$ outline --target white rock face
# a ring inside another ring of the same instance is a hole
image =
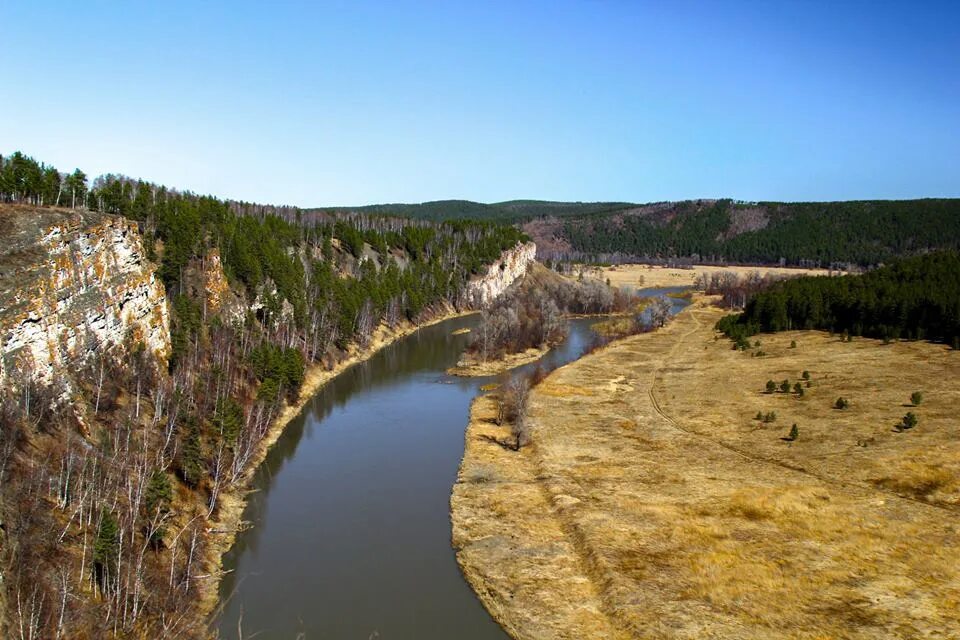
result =
[[[467,297],[470,304],[476,308],[483,308],[488,306],[499,296],[518,278],[525,274],[529,265],[535,261],[536,247],[534,242],[519,243],[511,249],[504,251],[499,259],[491,264],[486,274],[470,282],[468,286]]]
[[[169,313],[165,293],[151,263],[145,258],[143,244],[135,223],[118,217],[99,214],[21,208],[0,213],[0,228],[10,233],[0,255],[0,384],[19,383],[27,376],[46,384],[61,381],[90,355],[120,346],[141,343],[164,365],[170,353]]]

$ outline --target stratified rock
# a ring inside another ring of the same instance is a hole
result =
[[[74,371],[89,356],[123,344],[134,345],[140,343],[163,364],[170,355],[169,313],[164,288],[156,275],[154,265],[147,260],[136,223],[117,216],[90,212],[24,207],[6,207],[0,210],[0,312],[0,384],[15,383],[28,378],[47,385],[59,380],[66,371]]]

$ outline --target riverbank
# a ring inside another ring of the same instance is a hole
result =
[[[489,611],[515,639],[586,638],[796,637],[891,638],[944,635],[960,627],[960,570],[953,558],[960,546],[960,431],[953,410],[960,398],[952,382],[960,373],[960,355],[940,345],[912,341],[889,344],[862,338],[848,344],[819,331],[760,335],[764,357],[731,350],[729,340],[715,339],[714,324],[724,313],[697,300],[663,329],[621,340],[551,373],[530,395],[531,444],[517,454],[490,441],[505,436],[490,420],[496,405],[491,395],[475,400],[466,436],[464,457],[451,500],[453,544],[464,575]],[[803,370],[811,373],[804,394],[764,393],[766,379],[800,381]],[[908,409],[918,414],[923,427],[900,433],[892,427]],[[926,394],[921,407],[903,408],[913,390]],[[754,420],[758,411],[778,414],[771,424]],[[839,395],[852,401],[848,410],[831,408]],[[791,443],[784,439],[795,422],[800,436]]]
[[[504,372],[538,360],[551,350],[553,346],[546,346],[541,348],[531,348],[522,352],[505,354],[503,357],[485,360],[478,358],[475,354],[465,353],[455,367],[447,370],[447,374],[462,377],[481,377],[494,376]]]
[[[419,325],[406,322],[392,329],[384,324],[377,328],[368,344],[363,348],[352,344],[347,357],[328,370],[319,365],[313,365],[307,369],[297,403],[287,403],[271,424],[269,430],[253,456],[241,483],[221,494],[216,520],[211,522],[209,542],[204,560],[208,575],[216,578],[204,584],[201,599],[202,614],[207,617],[215,613],[219,604],[219,584],[223,574],[222,563],[223,555],[233,546],[237,533],[243,530],[242,516],[246,505],[252,479],[273,445],[277,442],[287,425],[296,418],[317,392],[326,384],[349,368],[370,358],[383,348],[423,328],[454,318],[472,314],[476,311],[458,312],[452,309],[448,309],[436,317]]]

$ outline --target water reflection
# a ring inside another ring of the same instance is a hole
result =
[[[218,625],[223,638],[236,638],[241,615],[246,636],[258,631],[263,638],[351,638],[448,639],[503,639],[507,637],[486,613],[460,575],[450,543],[449,496],[463,450],[463,435],[471,400],[487,378],[453,378],[443,373],[458,359],[470,336],[451,334],[457,329],[474,326],[479,318],[469,315],[424,328],[351,368],[321,388],[282,435],[257,472],[244,517],[255,526],[237,537],[235,546],[225,557],[225,567],[234,570],[223,579],[220,595],[226,602]],[[569,337],[543,359],[546,366],[559,366],[580,356],[591,340],[593,319],[572,320]]]

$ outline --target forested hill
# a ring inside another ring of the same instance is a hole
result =
[[[358,213],[396,215],[419,219],[434,221],[457,219],[469,219],[492,220],[509,223],[518,223],[532,218],[546,216],[579,216],[618,211],[637,206],[629,203],[617,202],[561,202],[530,200],[518,200],[487,204],[466,200],[442,200],[413,204],[396,203],[392,204],[379,204],[351,207],[326,207],[307,209],[308,212],[332,213]]]
[[[726,261],[748,263],[784,262],[790,264],[827,266],[839,263],[875,265],[899,256],[921,253],[932,249],[960,249],[960,199],[924,199],[901,201],[863,201],[808,203],[739,203],[728,200],[710,201],[691,201],[646,206],[613,214],[572,218],[550,223],[528,224],[525,228],[536,238],[551,236],[556,238],[552,247],[558,252],[569,251],[592,255],[608,260],[617,258],[616,253],[650,258],[683,257],[706,261]]]
[[[225,201],[111,174],[89,182],[81,170],[65,173],[17,152],[0,160],[0,226],[30,246],[9,242],[0,253],[5,299],[34,302],[33,316],[10,304],[0,306],[0,347],[0,412],[0,576],[0,604],[25,599],[17,614],[0,612],[0,636],[51,637],[209,637],[204,618],[215,581],[206,580],[217,552],[217,533],[236,525],[219,520],[223,496],[242,489],[277,415],[300,394],[309,366],[329,369],[384,335],[396,335],[421,322],[471,304],[472,275],[488,275],[488,265],[526,238],[517,227],[459,220],[439,223],[365,214],[337,215]],[[111,344],[96,337],[109,318],[131,323],[138,307],[123,293],[154,290],[143,323],[163,334],[157,350],[147,349],[140,324],[119,326]],[[35,351],[64,364],[46,380],[37,379]],[[108,270],[117,270],[121,289],[100,286]],[[35,274],[41,284],[22,290],[27,274]],[[82,259],[100,256],[88,269]],[[77,312],[61,315],[61,305]]]
[[[521,200],[490,204],[456,200],[409,204],[393,204],[311,210],[325,212],[360,212],[398,215],[431,220],[464,218],[485,219],[521,224],[538,245],[540,257],[603,261],[686,259],[708,262],[779,263],[826,266],[837,264],[877,265],[894,257],[931,250],[960,248],[960,199],[922,199],[918,200],[785,203],[767,202],[747,203],[724,200],[694,200],[645,204],[614,202],[582,203]]]

